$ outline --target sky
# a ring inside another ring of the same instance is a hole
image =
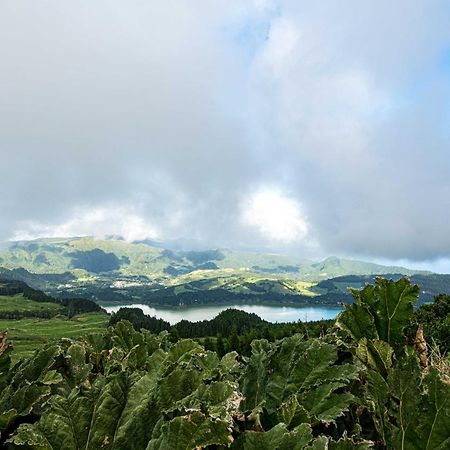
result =
[[[287,252],[316,258],[333,255],[392,262],[450,273],[450,0],[359,1],[355,0],[290,1],[252,0],[171,0],[157,1],[79,0],[71,2],[56,0],[0,0],[0,241],[48,236],[119,235],[130,241],[143,238],[182,242],[186,245]]]

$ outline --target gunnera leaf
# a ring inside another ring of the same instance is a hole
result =
[[[176,417],[169,422],[164,424],[159,431],[159,436],[151,440],[147,446],[147,450],[192,450],[205,447],[211,445],[228,445],[232,440],[231,433],[226,422],[221,420],[213,419],[197,411],[185,415]]]
[[[375,285],[367,285],[361,290],[350,290],[355,300],[352,305],[346,306],[346,310],[339,315],[335,324],[341,329],[345,331],[357,342],[364,338],[371,340],[383,340],[396,350],[405,344],[404,329],[410,323],[413,312],[413,305],[418,300],[419,289],[417,285],[412,285],[407,278],[402,278],[396,281],[379,278],[375,278]]]
[[[443,450],[450,447],[450,385],[442,380],[441,376],[435,368],[431,368],[425,378],[421,379],[421,372],[419,364],[415,355],[411,355],[403,361],[389,376],[389,383],[393,397],[397,400],[393,403],[395,407],[390,407],[389,414],[396,420],[391,420],[388,425],[390,429],[389,435],[393,448],[417,450]]]

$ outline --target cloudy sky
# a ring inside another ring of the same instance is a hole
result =
[[[324,0],[320,1],[220,0],[126,0],[79,0],[71,2],[56,0],[2,0],[0,4],[0,240],[51,236],[120,234],[128,239],[186,240],[196,245],[277,250],[319,257],[332,254],[383,261],[402,261],[412,265],[450,271],[450,0]]]

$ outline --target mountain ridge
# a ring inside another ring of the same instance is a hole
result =
[[[38,273],[61,273],[78,269],[93,273],[109,272],[116,270],[120,272],[154,276],[176,276],[199,270],[233,270],[280,275],[287,274],[291,277],[311,281],[317,281],[342,275],[360,275],[394,273],[409,275],[420,273],[427,274],[431,272],[398,266],[390,266],[359,260],[330,256],[319,261],[277,253],[244,252],[221,248],[202,250],[175,250],[151,243],[142,241],[128,242],[122,239],[98,239],[91,237],[75,237],[71,238],[41,238],[33,240],[13,241],[0,250],[0,266],[10,269],[22,267],[31,272]],[[99,270],[83,261],[74,262],[74,260],[92,255],[99,265]],[[211,263],[210,268],[202,267],[202,264]],[[168,268],[174,269],[171,274]],[[109,263],[104,265],[107,258]],[[94,251],[99,254],[88,253]]]
[[[360,277],[356,284],[384,275],[407,276],[431,276],[428,272],[341,258],[333,256],[317,261],[273,253],[261,253],[241,252],[220,248],[205,250],[176,250],[153,246],[147,242],[131,243],[121,239],[97,239],[90,237],[44,238],[28,241],[12,242],[0,250],[0,274],[29,283],[33,287],[58,297],[73,296],[87,298],[97,301],[116,302],[142,301],[152,304],[180,305],[185,304],[234,301],[301,303],[336,303],[348,301],[349,297],[340,281],[324,284],[327,280],[352,276]],[[447,279],[442,278],[437,283],[446,287]]]

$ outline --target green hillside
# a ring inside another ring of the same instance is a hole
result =
[[[95,239],[91,237],[61,239],[39,239],[31,241],[11,242],[0,250],[0,276],[23,281],[36,288],[58,297],[69,297],[73,296],[113,302],[146,301],[151,303],[176,304],[209,301],[203,293],[207,292],[212,302],[223,302],[245,298],[260,301],[305,301],[309,298],[331,294],[318,302],[335,303],[343,299],[336,296],[336,292],[342,292],[346,297],[345,288],[336,290],[336,286],[314,286],[331,278],[350,275],[368,276],[371,281],[375,275],[398,274],[413,276],[417,271],[333,257],[317,262],[298,257],[276,254],[241,252],[224,249],[217,249],[189,251],[173,250],[152,242],[128,242],[118,239]],[[167,300],[168,296],[178,296],[178,300]],[[198,298],[193,298],[192,293],[200,293]],[[427,277],[427,272],[420,272],[421,276]],[[287,299],[299,295],[298,299]]]
[[[244,273],[267,274],[310,281],[350,274],[360,275],[367,274],[401,273],[407,276],[417,272],[405,268],[384,266],[371,263],[331,257],[319,262],[310,261],[303,258],[276,254],[240,252],[224,249],[217,249],[201,251],[177,251],[158,247],[145,243],[132,243],[116,239],[96,239],[89,237],[64,239],[42,239],[13,242],[0,250],[0,265],[8,269],[23,268],[31,272],[60,274],[69,271],[79,278],[87,277],[91,274],[110,272],[118,272],[124,275],[143,275],[153,279],[168,279],[198,271],[212,271],[223,270]]]

